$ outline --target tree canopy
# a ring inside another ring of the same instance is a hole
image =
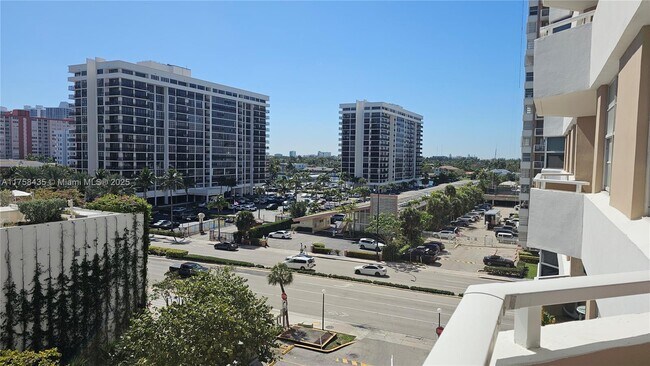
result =
[[[176,277],[169,277],[160,283],[155,285],[153,298],[166,300],[167,306],[148,310],[132,319],[131,325],[116,343],[112,358],[112,364],[121,365],[246,365],[256,358],[261,362],[268,363],[274,359],[273,351],[279,328],[275,325],[271,307],[266,304],[266,298],[258,298],[249,288],[244,279],[234,274],[231,268],[226,267],[217,269],[183,280]]]

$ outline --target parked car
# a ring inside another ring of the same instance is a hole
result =
[[[511,267],[511,268],[515,267],[514,261],[500,256],[498,255],[492,255],[488,256],[483,257],[483,263],[488,266],[496,266]]]
[[[293,258],[305,258],[310,259],[308,258],[313,258],[313,257],[303,252],[296,255],[288,256],[284,259],[287,260],[289,260]]]
[[[503,232],[510,233],[516,236],[518,235],[518,231],[517,229],[510,226],[498,226],[493,228],[493,229],[495,233],[495,237],[498,233]]]
[[[380,276],[386,276],[387,272],[387,268],[386,268],[379,264],[365,264],[367,265],[358,266],[354,267],[355,273],[355,274],[372,275],[379,277]]]
[[[441,230],[447,231],[451,231],[455,233],[455,234],[459,234],[460,233],[460,229],[456,226],[448,226],[446,227],[445,227]]]
[[[496,235],[497,239],[514,239],[514,235],[513,233],[505,232],[497,232]]]
[[[278,208],[278,204],[276,203],[272,203],[266,206],[267,211],[268,210],[277,210]]]
[[[203,266],[197,263],[193,262],[186,262],[179,264],[172,264],[169,268],[170,272],[179,274],[182,277],[187,277],[191,276],[196,275],[203,272],[208,272],[209,268]]]
[[[188,212],[190,213],[184,213],[182,216],[183,220],[186,221],[190,222],[194,221],[198,221],[198,214],[193,212]]]
[[[337,223],[335,222],[341,221],[345,219],[345,214],[338,213],[340,214],[335,214],[331,217],[330,222],[332,224]]]
[[[466,221],[460,220],[455,220],[450,222],[450,225],[452,225],[456,227],[460,226],[463,227],[468,227],[469,225],[470,224]]]
[[[282,231],[277,231],[269,233],[268,236],[270,238],[276,238],[287,239],[291,239],[291,232],[284,230],[280,230]]]
[[[315,267],[315,262],[314,258],[310,257],[309,258],[300,256],[294,256],[289,259],[285,260],[284,262],[289,268],[294,269],[298,269],[302,270],[309,269]]]
[[[233,223],[235,222],[235,218],[231,216],[227,216],[229,217],[226,217],[224,221],[227,223]]]
[[[415,248],[411,248],[406,252],[413,256],[436,255],[439,250],[437,246],[428,247],[423,245],[422,246],[418,246]]]
[[[176,228],[180,225],[176,222],[173,222],[168,220],[161,220],[152,225],[153,228],[156,228],[170,230],[174,228]]]
[[[455,239],[457,235],[455,232],[447,230],[442,230],[438,232],[434,232],[433,235],[434,238],[451,240]]]
[[[220,242],[215,244],[214,245],[214,249],[233,251],[239,250],[238,249],[238,244],[229,242]]]
[[[434,248],[438,248],[438,251],[442,251],[445,250],[445,244],[441,242],[437,241],[433,241],[435,242],[431,242],[423,244],[423,246],[433,250]]]
[[[476,222],[478,218],[472,215],[467,214],[460,217],[459,220],[469,220],[471,222]]]
[[[168,220],[159,220],[150,224],[150,227],[155,228],[159,228],[160,226],[161,225],[167,221]]]
[[[358,243],[360,248],[361,249],[376,250],[378,246],[380,252],[385,245],[384,243],[380,243],[377,241],[373,239],[365,238],[361,238]]]

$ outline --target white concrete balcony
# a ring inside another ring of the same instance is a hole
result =
[[[575,176],[573,174],[560,169],[551,169],[547,168],[542,170],[542,172],[536,175],[534,179],[534,182],[539,184],[539,188],[546,189],[546,184],[550,183],[554,185],[559,185],[563,186],[570,187],[573,191],[578,193],[582,191],[582,186],[588,186],[590,183],[586,181],[581,181],[575,180]],[[567,190],[570,188],[562,189],[563,190]],[[538,151],[536,147],[535,151]]]
[[[535,75],[534,90],[535,104],[538,115],[549,116],[576,116],[595,115],[595,90],[590,90],[590,81],[591,37],[592,27],[591,22],[594,12],[589,12],[560,22],[554,23],[541,29],[541,37],[535,41],[535,60],[534,71]],[[569,25],[571,29],[562,29]]]
[[[454,365],[565,364],[606,365],[617,359],[623,364],[643,364],[650,356],[650,308],[643,311],[612,317],[541,326],[541,307],[545,305],[568,303],[598,299],[616,299],[630,296],[648,298],[650,293],[650,271],[640,271],[612,274],[575,277],[470,286],[426,360],[424,365]],[[514,310],[514,330],[499,332],[499,326],[508,310]],[[621,353],[623,346],[628,353]],[[626,358],[620,358],[622,354],[626,354]]]

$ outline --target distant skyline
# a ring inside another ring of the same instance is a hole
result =
[[[394,103],[424,116],[423,156],[441,155],[493,157],[520,158],[520,145],[523,87],[522,72],[522,26],[524,3],[519,1],[439,2],[58,2],[23,2],[1,1],[0,6],[0,105],[13,109],[29,105],[58,106],[68,95],[67,66],[84,62],[86,58],[118,59],[132,62],[152,60],[191,68],[193,77],[270,95],[270,155],[296,150],[301,155],[315,154],[320,150],[338,154],[338,104],[362,99]]]

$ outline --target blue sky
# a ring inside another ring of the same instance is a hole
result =
[[[287,154],[290,149],[302,154],[338,150],[338,104],[362,99],[395,103],[424,116],[423,155],[471,155],[493,157],[496,149],[499,157],[516,157],[520,155],[522,101],[522,3],[518,1],[442,2],[58,2],[1,2],[0,105],[20,109],[24,104],[54,106],[68,97],[67,65],[83,63],[86,58],[98,57],[131,61],[152,60],[189,67],[194,77],[270,95],[271,129],[270,152]]]

